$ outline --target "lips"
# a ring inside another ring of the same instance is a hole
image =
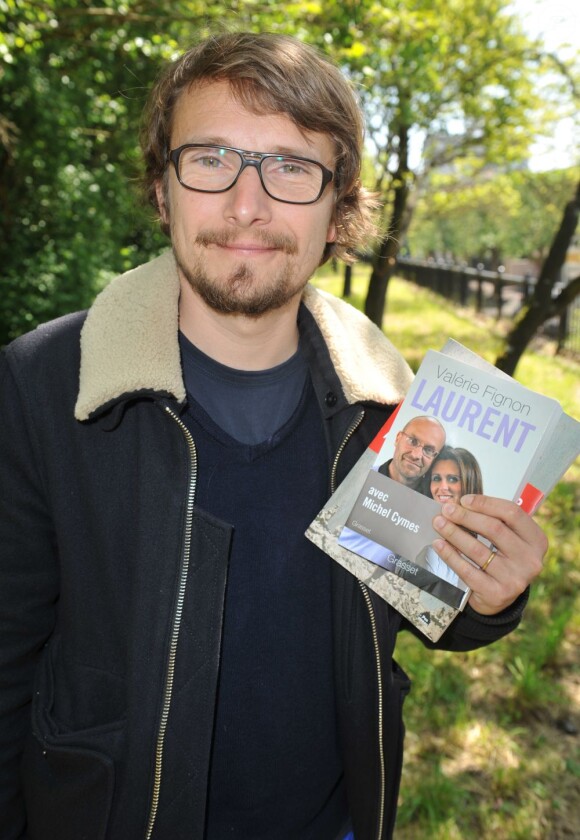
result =
[[[288,235],[266,231],[261,231],[258,237],[248,241],[236,239],[236,231],[200,231],[196,238],[196,244],[207,247],[213,245],[229,250],[246,253],[268,253],[276,251],[281,251],[289,255],[295,255],[298,250],[297,244],[294,238]]]
[[[402,460],[405,465],[409,468],[413,468],[418,470],[422,467],[422,462],[403,457]]]
[[[444,493],[435,493],[434,498],[438,501],[444,502],[453,499],[453,498],[452,494]]]
[[[232,243],[225,246],[221,246],[225,251],[240,252],[247,254],[263,254],[276,252],[277,249],[257,244],[249,243]]]

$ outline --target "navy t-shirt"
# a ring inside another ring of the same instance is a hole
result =
[[[304,536],[305,529],[326,501],[329,465],[321,415],[306,368],[294,359],[295,377],[302,379],[301,389],[289,414],[278,429],[266,428],[266,437],[254,444],[241,442],[221,428],[198,401],[190,397],[186,419],[198,447],[197,506],[234,527],[227,585],[219,686],[208,800],[207,840],[334,840],[348,815],[338,743],[334,700],[330,584],[331,560]],[[265,376],[265,389],[256,384],[259,373],[252,384],[254,413],[270,415],[273,376]],[[223,397],[229,419],[237,417],[237,409],[226,386]],[[184,354],[185,379],[188,390],[187,362]],[[226,379],[237,379],[235,370]]]
[[[308,365],[300,349],[289,359],[281,364],[267,370],[251,371],[232,369],[212,359],[192,344],[184,335],[180,333],[180,343],[186,388],[188,393],[196,395],[196,400],[220,427],[236,440],[243,443],[256,444],[268,440],[286,423],[296,409],[308,375]]]

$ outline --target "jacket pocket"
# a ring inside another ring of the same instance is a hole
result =
[[[37,677],[32,706],[31,729],[24,750],[22,766],[23,787],[29,840],[106,840],[115,784],[115,761],[122,755],[125,738],[125,720],[109,721],[105,724],[77,730],[64,726],[54,715],[55,685],[54,661],[58,658],[58,640],[54,639],[52,644],[46,649]]]
[[[26,805],[28,837],[32,840],[105,840],[114,786],[114,766],[112,760],[91,750],[69,747],[59,747],[43,744],[33,735],[28,739],[23,758],[24,793]]]

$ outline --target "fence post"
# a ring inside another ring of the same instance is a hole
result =
[[[530,295],[530,284],[531,278],[529,274],[530,273],[526,273],[523,278],[521,290],[521,304],[526,305],[529,299]]]
[[[350,297],[351,293],[352,283],[352,265],[349,263],[345,264],[344,277],[343,294],[343,298]]]
[[[497,277],[495,281],[495,293],[497,308],[497,320],[501,319],[501,315],[503,304],[503,280],[502,276],[505,271],[504,266],[500,265],[497,270]]]
[[[460,298],[460,303],[463,307],[467,304],[468,296],[468,282],[469,284],[468,276],[465,272],[465,267],[459,273]]]
[[[564,310],[560,316],[558,325],[557,346],[556,353],[559,354],[564,349],[568,337],[569,319],[569,306],[564,309]]]
[[[477,314],[481,312],[483,304],[483,283],[482,272],[485,266],[481,263],[478,263],[476,269],[477,267],[477,277],[476,300],[476,308]]]

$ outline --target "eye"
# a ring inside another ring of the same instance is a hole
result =
[[[282,174],[295,175],[300,175],[305,173],[306,169],[296,161],[291,160],[287,160],[282,162],[278,169]]]
[[[438,474],[432,474],[431,479],[432,482],[437,483],[441,482],[441,476]]]
[[[450,475],[446,478],[450,484],[455,484],[459,483],[459,476],[455,475]]]
[[[319,177],[319,175],[317,167],[307,162],[292,158],[281,157],[265,158],[264,164],[270,177],[288,178],[294,180],[309,180],[314,177]]]
[[[220,160],[214,157],[206,156],[197,159],[197,162],[202,166],[206,168],[218,168],[223,164]]]
[[[214,153],[210,153],[202,151],[191,155],[187,161],[188,165],[194,166],[208,170],[214,170],[223,168],[224,164],[224,160],[219,156]]]
[[[226,164],[230,163],[228,151],[217,147],[204,147],[200,148],[188,148],[182,153],[181,162],[183,167],[197,168],[208,171],[222,169]]]

